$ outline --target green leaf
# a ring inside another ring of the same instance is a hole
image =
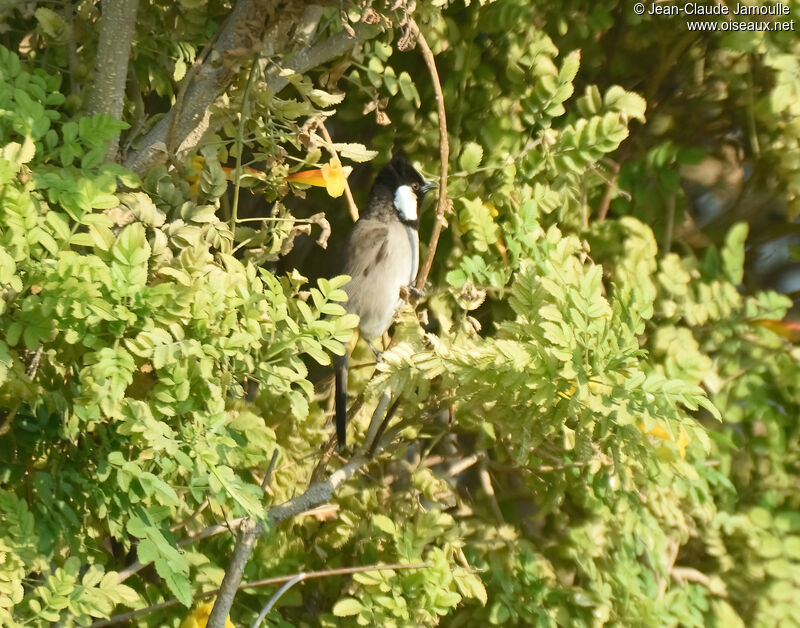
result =
[[[390,535],[396,534],[396,527],[394,523],[387,516],[380,514],[375,514],[372,519],[372,524],[380,530]]]
[[[42,32],[49,37],[59,42],[64,40],[68,32],[66,23],[61,15],[50,9],[43,7],[38,7],[34,13],[37,21]]]
[[[467,142],[463,148],[459,160],[460,167],[469,174],[471,174],[475,172],[480,164],[483,156],[483,148],[475,142]]]
[[[373,160],[379,152],[367,149],[364,145],[356,143],[334,143],[333,147],[340,156],[351,160],[360,163]]]
[[[320,107],[329,107],[341,103],[344,99],[345,95],[344,93],[332,94],[319,89],[311,89],[306,94],[314,104]]]
[[[461,198],[462,209],[459,213],[459,221],[464,229],[471,235],[474,248],[479,251],[484,252],[499,239],[500,234],[499,229],[492,217],[490,208],[479,199],[473,199]]]
[[[730,282],[736,285],[740,285],[743,279],[745,254],[745,242],[748,234],[749,228],[747,223],[738,223],[731,228],[726,236],[724,245],[721,251],[721,255],[723,271]]]
[[[336,617],[344,617],[357,615],[366,609],[361,602],[354,598],[343,598],[334,605],[332,612]]]
[[[559,72],[558,79],[560,83],[572,83],[577,74],[580,64],[581,55],[580,50],[573,50],[564,60],[562,66]]]
[[[414,103],[416,107],[419,107],[421,103],[419,94],[408,72],[402,71],[398,78],[398,85],[402,95],[406,100]]]

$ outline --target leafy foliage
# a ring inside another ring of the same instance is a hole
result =
[[[94,619],[175,599],[182,605],[142,613],[138,625],[204,625],[211,606],[194,606],[194,595],[219,587],[234,541],[218,523],[249,516],[267,526],[245,570],[244,580],[362,565],[426,563],[425,567],[316,578],[290,590],[266,618],[277,625],[794,626],[800,556],[798,505],[798,349],[759,322],[783,319],[792,301],[773,292],[745,291],[748,226],[739,222],[699,250],[676,238],[675,227],[687,205],[676,173],[709,147],[687,130],[709,102],[744,119],[756,160],[775,175],[751,180],[781,194],[791,214],[796,203],[796,42],[779,33],[710,34],[690,40],[679,25],[647,29],[625,4],[508,0],[420,3],[414,16],[434,52],[443,84],[452,152],[449,197],[454,200],[420,317],[405,308],[379,365],[352,370],[352,389],[363,390],[364,406],[352,422],[356,443],[365,440],[372,412],[388,392],[398,401],[390,447],[339,491],[331,504],[272,527],[267,509],[304,491],[330,434],[326,394],[315,394],[311,364],[329,365],[357,324],[342,308],[345,279],[311,267],[315,281],[278,267],[303,235],[347,228],[344,211],[313,214],[324,195],[290,176],[322,163],[358,164],[387,156],[397,141],[431,173],[438,140],[430,82],[416,52],[408,51],[407,7],[350,5],[319,11],[318,38],[357,27],[370,31],[348,56],[303,75],[282,68],[284,50],[264,50],[253,66],[232,64],[238,81],[214,106],[215,129],[190,157],[138,176],[104,160],[106,141],[125,128],[131,151],[162,105],[179,100],[179,84],[231,7],[222,2],[147,3],[141,10],[130,78],[137,84],[122,121],[86,114],[84,83],[97,48],[96,6],[80,2],[68,19],[48,8],[16,4],[1,23],[0,75],[0,446],[0,622],[4,625],[89,625]],[[668,99],[669,84],[690,72],[682,57],[658,56],[664,67],[650,74],[639,61],[651,51],[681,50],[705,73],[684,103]],[[255,587],[239,592],[230,621],[250,624],[271,594]],[[270,204],[246,214],[241,187]],[[319,126],[324,120],[341,142],[327,142]],[[358,348],[352,362],[369,362],[372,353]],[[71,68],[65,86],[51,67]],[[769,88],[753,98],[756,78]]]

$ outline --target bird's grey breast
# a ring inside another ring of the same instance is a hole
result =
[[[348,295],[347,310],[360,316],[360,331],[368,338],[380,337],[391,323],[395,311],[401,302],[400,293],[401,287],[409,285],[414,280],[418,265],[418,235],[415,229],[408,227],[397,221],[386,222],[361,219],[354,227],[348,243],[347,258],[343,272],[351,276],[351,280],[344,288]]]

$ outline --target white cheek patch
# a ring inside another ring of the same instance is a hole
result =
[[[394,205],[402,220],[406,221],[411,220],[417,220],[417,198],[415,193],[411,187],[407,185],[402,185],[397,188],[394,197]]]

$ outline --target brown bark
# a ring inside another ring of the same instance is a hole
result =
[[[141,148],[128,154],[124,165],[138,174],[143,175],[152,168],[166,162],[171,150],[179,156],[198,145],[205,134],[216,130],[211,119],[211,106],[230,86],[236,77],[239,67],[253,59],[267,27],[280,34],[289,29],[280,27],[279,20],[293,25],[300,21],[300,26],[294,30],[294,37],[302,43],[307,36],[309,25],[301,21],[319,19],[319,12],[307,10],[301,20],[286,3],[275,0],[239,0],[231,15],[225,23],[210,53],[188,79],[191,81],[180,100],[142,139]],[[378,32],[377,28],[368,29],[359,28],[355,37],[343,31],[314,45],[304,47],[286,58],[281,65],[302,73],[344,54],[366,36],[365,32]],[[267,75],[267,88],[276,94],[289,83],[285,76]],[[293,41],[266,41],[265,47],[276,52],[283,52],[292,47]]]
[[[131,46],[135,31],[138,0],[102,0],[101,7],[102,11],[95,77],[89,107],[91,114],[104,113],[120,120],[122,115]],[[118,150],[119,133],[110,141],[106,155],[106,161],[114,161]]]
[[[260,525],[247,520],[240,526],[235,548],[218,593],[214,606],[206,624],[206,628],[223,628],[241,581],[242,575],[256,541],[266,530]],[[329,502],[336,490],[353,476],[367,461],[364,457],[354,457],[348,464],[332,473],[327,480],[313,484],[302,494],[270,509],[267,516],[273,526],[312,508]]]

